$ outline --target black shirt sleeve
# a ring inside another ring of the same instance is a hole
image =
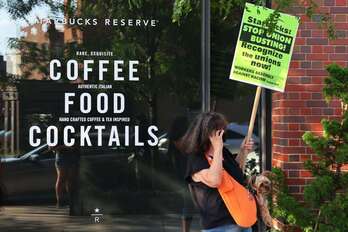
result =
[[[224,169],[237,181],[241,184],[243,185],[245,184],[245,180],[244,175],[238,164],[235,159],[236,155],[231,154],[229,150],[228,149],[224,147],[223,150],[223,155],[224,159],[223,164]],[[185,179],[188,183],[192,183],[192,175],[204,169],[206,169],[210,167],[209,163],[208,162],[204,156],[199,154],[198,155],[194,154],[195,155],[189,155],[187,163],[187,166],[185,175]]]
[[[192,175],[204,169],[206,169],[210,167],[209,163],[208,162],[204,156],[199,154],[193,154],[188,156],[186,172],[185,173],[185,179],[188,183],[192,183]]]

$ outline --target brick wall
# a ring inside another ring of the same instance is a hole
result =
[[[322,130],[320,122],[322,118],[332,118],[339,117],[341,113],[340,108],[340,103],[336,100],[327,105],[322,96],[323,81],[327,74],[325,67],[328,63],[335,62],[346,67],[348,66],[348,0],[322,0],[317,2],[320,7],[321,12],[328,13],[333,18],[339,38],[335,40],[329,40],[327,37],[326,29],[319,29],[317,21],[320,17],[315,17],[311,20],[304,16],[304,7],[294,7],[292,13],[301,17],[301,21],[294,49],[293,58],[290,66],[289,75],[285,92],[283,93],[273,92],[272,126],[273,154],[272,160],[273,166],[282,168],[285,171],[290,192],[295,196],[302,200],[303,188],[311,179],[310,173],[303,168],[303,161],[316,158],[309,147],[305,146],[301,138],[304,132],[308,130],[320,134]]]

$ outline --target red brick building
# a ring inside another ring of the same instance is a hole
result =
[[[328,105],[323,97],[322,92],[324,80],[327,74],[325,66],[333,62],[348,67],[348,0],[318,0],[319,12],[327,13],[331,16],[336,28],[338,38],[334,40],[328,39],[327,30],[318,26],[319,16],[309,19],[305,14],[303,7],[294,7],[292,12],[301,17],[301,21],[294,50],[293,57],[290,67],[286,89],[284,93],[273,93],[272,106],[272,136],[273,150],[272,165],[283,169],[286,174],[290,192],[302,200],[303,188],[311,179],[310,173],[304,169],[303,162],[308,159],[315,159],[315,156],[309,147],[304,144],[302,137],[305,131],[312,131],[319,134],[323,131],[320,122],[324,118],[330,119],[341,116],[341,105],[339,101],[333,101]]]

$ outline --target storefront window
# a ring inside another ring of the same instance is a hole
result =
[[[186,185],[183,178],[185,169],[185,157],[179,151],[176,144],[186,131],[189,123],[200,110],[201,105],[200,92],[200,26],[199,9],[186,20],[179,24],[172,21],[173,9],[164,1],[150,2],[123,1],[115,4],[111,1],[104,2],[86,1],[68,1],[61,5],[34,8],[40,12],[47,10],[44,18],[31,18],[21,26],[22,36],[13,36],[12,46],[18,56],[18,80],[14,86],[18,92],[19,109],[17,119],[20,125],[18,146],[21,150],[19,156],[26,155],[35,150],[37,145],[49,147],[56,140],[48,138],[56,133],[54,127],[57,128],[58,141],[63,141],[63,131],[71,125],[75,131],[74,139],[80,146],[81,201],[84,205],[82,210],[85,214],[98,205],[106,213],[155,213],[172,212],[181,213],[186,204],[191,204]],[[82,127],[90,127],[89,138],[82,146]],[[50,170],[52,180],[46,190],[54,197],[54,169]],[[118,130],[114,145],[109,145],[110,134]],[[155,137],[158,141],[157,145],[149,144]],[[102,113],[100,108],[106,107],[109,109]],[[52,169],[56,161],[51,157]],[[95,126],[103,126],[101,130],[96,130]],[[121,107],[123,112],[115,112]],[[150,126],[154,130],[149,134]],[[50,18],[55,9],[54,17]]]
[[[173,213],[177,215],[196,214],[187,184],[184,179],[187,157],[180,149],[180,141],[192,121],[202,110],[204,103],[203,85],[205,68],[202,64],[202,18],[200,4],[195,5],[180,21],[173,22],[173,2],[163,1],[56,1],[30,6],[20,0],[26,10],[17,15],[10,11],[0,13],[10,21],[9,27],[16,24],[20,33],[12,33],[9,42],[1,36],[1,52],[7,55],[1,61],[7,68],[1,71],[8,88],[1,89],[3,96],[14,96],[1,100],[2,113],[1,130],[2,153],[14,164],[3,177],[10,198],[30,199],[41,194],[51,199],[47,202],[57,202],[58,207],[70,200],[70,215],[92,215],[101,209],[104,215],[165,215]],[[210,98],[210,110],[224,114],[229,123],[225,135],[225,146],[233,154],[237,153],[247,133],[255,88],[228,79],[239,29],[238,20],[241,16],[241,10],[236,8],[233,16],[225,18],[220,15],[220,10],[213,7],[211,17],[211,56]],[[71,180],[75,191],[60,195],[57,191],[63,156],[68,149],[74,158],[67,159],[74,176]],[[248,156],[247,175],[260,171],[260,149],[261,139],[257,124],[252,137],[257,149]],[[18,179],[23,180],[21,185],[14,185]],[[194,222],[198,228],[198,218]],[[135,231],[129,223],[130,231]]]

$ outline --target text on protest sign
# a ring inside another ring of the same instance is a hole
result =
[[[280,13],[277,23],[272,33],[269,33],[264,21],[275,11],[264,7],[246,3],[239,35],[230,75],[231,79],[283,92],[285,87],[290,61],[299,23],[299,19],[295,16]]]

